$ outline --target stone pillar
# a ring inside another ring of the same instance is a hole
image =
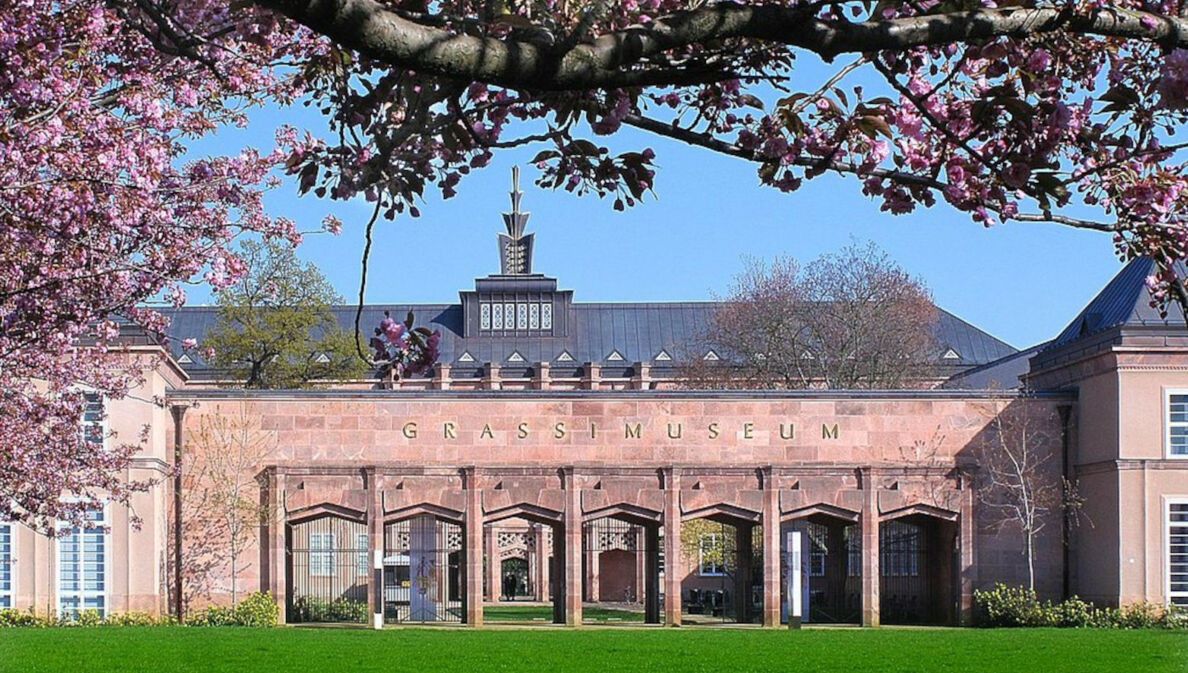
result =
[[[547,601],[549,597],[547,564],[548,566],[548,555],[546,546],[545,527],[534,523],[532,533],[534,537],[535,573],[534,578],[535,588],[535,600],[540,601]]]
[[[973,620],[973,588],[977,581],[977,565],[975,559],[975,506],[973,485],[969,476],[962,476],[958,539],[959,551],[958,556],[960,567],[956,569],[959,579],[958,622],[964,626],[971,625]]]
[[[594,602],[598,601],[600,592],[599,582],[600,578],[599,553],[595,548],[594,541],[589,531],[585,531],[582,536],[585,543],[584,551],[585,563],[585,596],[586,600]]]
[[[483,383],[483,390],[497,390],[501,388],[500,368],[498,364],[492,362],[488,362],[484,364]]]
[[[635,373],[632,379],[632,388],[638,390],[646,390],[650,388],[651,381],[650,372],[650,365],[643,362],[636,362],[633,368]]]
[[[589,390],[597,390],[600,378],[600,366],[591,362],[586,362],[583,368],[584,372],[582,383],[583,388]]]
[[[763,553],[763,626],[768,627],[779,627],[780,623],[781,607],[780,603],[781,589],[780,561],[781,557],[780,536],[780,512],[778,484],[772,466],[762,468],[763,494],[764,498],[761,524]]]
[[[646,560],[647,552],[644,527],[633,527],[632,529],[635,533],[635,543],[636,549],[635,558],[636,562],[635,575],[635,594],[633,598],[633,602],[638,603],[643,603],[643,597],[646,593],[647,575],[647,564]]]
[[[750,623],[750,603],[751,571],[753,559],[753,527],[750,522],[742,522],[735,526],[736,552],[736,561],[735,580],[733,589],[735,596],[736,620],[740,623]]]
[[[436,390],[448,390],[450,387],[450,373],[451,365],[444,363],[440,363],[436,365],[431,387]]]
[[[663,470],[665,497],[663,517],[665,554],[664,587],[664,624],[668,626],[679,626],[681,622],[681,585],[685,569],[680,539],[681,533],[680,484],[679,469],[670,467]]]
[[[565,504],[563,534],[565,542],[564,548],[565,606],[565,623],[570,626],[580,625],[582,621],[582,526],[580,491],[577,486],[575,473],[571,466],[562,469],[563,487],[565,494]]]
[[[493,524],[485,533],[484,542],[486,550],[486,600],[493,602],[500,600],[502,589],[501,565],[499,553],[497,524]]]
[[[550,363],[542,361],[537,363],[535,367],[535,373],[533,381],[533,387],[538,390],[549,390],[551,386],[550,369]]]
[[[655,525],[647,525],[644,530],[644,542],[645,580],[641,585],[644,597],[645,607],[645,623],[661,623],[660,608],[659,547],[659,528]]]
[[[862,591],[861,622],[863,626],[879,626],[880,587],[879,510],[877,476],[871,467],[860,468],[860,479],[864,497],[864,502],[861,515]]]
[[[268,545],[268,580],[267,589],[279,606],[278,623],[284,624],[287,619],[287,591],[286,580],[287,576],[286,559],[286,518],[284,496],[287,485],[287,477],[282,471],[274,470],[269,492]]]
[[[368,548],[367,552],[369,565],[372,569],[371,582],[368,593],[368,603],[369,611],[372,616],[372,626],[376,629],[382,629],[384,620],[383,573],[383,549],[384,543],[382,490],[379,488],[377,470],[373,467],[369,467],[364,470],[369,495],[367,515]]]
[[[483,623],[483,521],[482,492],[477,483],[477,469],[469,466],[463,473],[466,492],[466,508],[464,526],[464,553],[465,557],[464,574],[466,622],[470,627],[481,627]]]

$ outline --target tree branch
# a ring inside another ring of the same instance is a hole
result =
[[[274,10],[344,46],[358,50],[392,66],[440,76],[517,88],[544,90],[570,90],[687,83],[689,75],[667,66],[638,67],[644,60],[664,52],[731,38],[747,38],[801,48],[828,58],[844,53],[859,53],[955,43],[1006,36],[1018,38],[1057,31],[1156,42],[1168,47],[1188,47],[1188,19],[1112,8],[1092,9],[1079,13],[1063,8],[998,8],[853,23],[840,20],[824,21],[805,8],[720,3],[663,17],[643,26],[634,26],[565,48],[508,37],[504,39],[458,34],[432,25],[432,14],[422,23],[405,18],[377,0],[255,0],[256,4]]]

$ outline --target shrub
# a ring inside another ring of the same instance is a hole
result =
[[[271,627],[276,626],[279,614],[279,609],[272,597],[266,592],[257,592],[251,594],[233,608],[233,618],[236,625],[251,627]]]
[[[340,597],[331,601],[327,601],[309,596],[298,596],[292,601],[293,622],[350,622],[365,623],[368,619],[368,608],[366,602]]]
[[[979,625],[991,627],[1055,627],[1129,629],[1149,629],[1153,628],[1188,629],[1188,611],[1172,606],[1165,607],[1149,603],[1135,603],[1122,608],[1101,608],[1075,597],[1056,603],[1039,600],[1034,591],[1020,587],[1012,587],[998,584],[991,590],[975,590],[974,598],[979,610]]]
[[[38,615],[31,608],[26,612],[21,612],[14,609],[6,609],[0,610],[0,628],[13,627],[25,627],[42,628],[59,625],[59,620],[55,617]]]

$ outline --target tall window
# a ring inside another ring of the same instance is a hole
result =
[[[104,529],[106,522],[103,508],[89,508],[86,514],[87,525],[83,527],[71,527],[58,539],[59,561],[59,611],[64,617],[73,618],[82,610],[95,610],[101,615],[107,615],[107,556],[108,536]]]
[[[13,543],[14,531],[11,524],[0,523],[0,609],[10,608],[14,607],[13,598],[13,571],[12,567],[13,557]]]
[[[1168,392],[1166,399],[1166,406],[1167,434],[1166,441],[1168,457],[1179,457],[1188,458],[1188,390],[1178,392]]]
[[[311,532],[309,546],[310,550],[309,565],[311,576],[335,576],[335,560],[334,556],[335,536],[333,532]]]
[[[356,557],[357,559],[357,565],[356,574],[361,577],[368,576],[370,571],[369,562],[369,537],[367,533],[361,533],[357,535]]]
[[[1168,529],[1167,534],[1168,602],[1175,605],[1188,606],[1188,499],[1169,502],[1167,515]]]
[[[699,555],[698,574],[702,576],[720,576],[725,574],[724,557],[724,540],[722,535],[718,533],[705,533],[699,537]]]

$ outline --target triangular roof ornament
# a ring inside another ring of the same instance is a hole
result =
[[[192,364],[193,361],[188,354],[183,354],[176,360],[180,364]]]
[[[710,350],[704,355],[703,360],[708,361],[716,361],[720,360],[718,354],[714,350]]]
[[[624,356],[616,349],[614,349],[604,358],[608,361],[624,361]]]
[[[653,359],[656,361],[671,361],[673,357],[665,350],[663,349],[655,355]]]
[[[556,361],[565,362],[570,362],[574,360],[573,356],[566,350],[564,350],[556,357]]]
[[[507,362],[522,362],[526,359],[517,351],[513,351],[507,358]]]
[[[474,356],[471,355],[468,351],[464,351],[458,358],[458,362],[474,362],[475,360]]]

